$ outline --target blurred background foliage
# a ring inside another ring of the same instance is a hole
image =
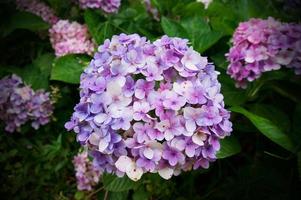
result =
[[[152,0],[152,4],[160,11],[160,21],[154,20],[140,0],[123,0],[118,14],[108,15],[98,10],[80,10],[75,1],[45,0],[56,12],[60,18],[74,20],[87,25],[90,33],[98,45],[115,34],[124,33],[138,33],[153,41],[165,34],[189,39],[194,49],[206,56],[213,62],[220,73],[219,79],[221,83],[226,105],[232,112],[232,121],[234,125],[232,136],[222,142],[222,148],[218,155],[219,159],[207,170],[199,170],[184,173],[167,181],[154,174],[145,175],[141,181],[135,183],[126,178],[119,179],[111,175],[104,175],[99,185],[91,192],[77,192],[72,159],[79,149],[74,134],[65,132],[64,124],[69,118],[78,99],[78,90],[79,76],[91,58],[86,55],[71,55],[55,58],[48,36],[49,25],[40,18],[29,13],[17,11],[13,1],[6,0],[0,2],[0,76],[16,73],[35,89],[57,90],[57,101],[52,122],[36,132],[28,126],[23,127],[21,133],[8,134],[3,131],[0,135],[0,161],[1,199],[104,199],[174,199],[181,200],[190,199],[301,199],[301,95],[300,91],[301,81],[300,76],[296,76],[289,70],[284,69],[267,73],[245,90],[236,89],[233,80],[226,74],[227,62],[224,55],[228,50],[231,37],[238,23],[253,17],[264,18],[271,16],[285,22],[300,22],[300,1],[262,0],[213,0],[208,9],[204,9],[203,5],[193,0]]]

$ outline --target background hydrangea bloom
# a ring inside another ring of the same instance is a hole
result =
[[[156,21],[160,21],[160,17],[159,12],[157,8],[153,6],[150,0],[143,0],[143,1],[148,13],[150,13],[152,16]]]
[[[75,157],[74,155],[73,162],[76,173],[77,185],[78,190],[92,190],[93,188],[99,181],[101,173],[97,168],[98,167],[93,166],[92,161],[89,160],[88,153],[87,151],[82,151],[84,152],[79,152]]]
[[[81,7],[85,9],[86,8],[99,8],[108,13],[116,13],[118,10],[119,9],[121,0],[79,0],[79,3]]]
[[[301,74],[301,25],[296,24],[282,23],[270,17],[266,20],[260,19],[251,19],[246,22],[240,23],[233,36],[233,46],[227,55],[226,53],[227,58],[230,63],[227,73],[234,79],[236,80],[238,87],[246,87],[247,81],[253,81],[261,76],[263,72],[280,69],[282,65],[290,68],[294,68],[296,74]]]
[[[224,107],[223,97],[220,93],[220,85],[217,79],[218,73],[214,70],[214,66],[192,48],[187,46],[188,40],[164,36],[152,43],[136,34],[130,35],[122,34],[106,41],[99,48],[89,66],[81,76],[80,93],[80,102],[75,106],[72,118],[65,126],[68,130],[74,130],[77,134],[77,139],[82,145],[86,145],[94,158],[94,162],[103,172],[114,173],[121,177],[125,174],[134,180],[138,180],[145,172],[157,172],[164,178],[170,178],[173,174],[177,175],[182,170],[196,169],[200,167],[208,168],[210,162],[216,159],[215,155],[219,148],[219,140],[230,134],[232,125],[229,120],[230,114]]]
[[[89,35],[87,27],[76,22],[70,22],[67,20],[60,20],[55,24],[53,25],[51,29],[49,29],[50,39],[53,48],[54,48],[56,56],[63,56],[67,54],[75,54],[86,53],[91,55],[93,52],[95,47]]]
[[[12,77],[5,77],[0,80],[0,119],[6,123],[5,130],[9,132],[19,131],[20,126],[31,120],[32,128],[38,129],[40,125],[44,125],[49,122],[53,111],[53,107],[51,101],[49,97],[49,93],[45,93],[43,90],[34,91],[28,86],[22,83],[22,79],[15,75],[10,76]]]
[[[53,10],[43,2],[41,2],[37,0],[16,0],[17,7],[19,10],[23,10],[34,14],[40,16],[42,19],[50,24],[54,24],[60,19],[55,15],[54,10]]]

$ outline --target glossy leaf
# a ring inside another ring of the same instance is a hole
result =
[[[25,29],[33,31],[43,30],[47,30],[49,27],[50,26],[39,17],[30,13],[26,12],[17,12],[8,19],[5,23],[5,28],[2,33],[4,37],[5,36],[17,29]]]
[[[108,174],[104,174],[103,177],[103,184],[105,189],[109,191],[115,192],[119,192],[126,191],[132,189],[136,187],[137,183],[136,183],[128,178],[127,176],[120,178],[114,175]]]
[[[217,158],[222,159],[220,158],[225,158],[236,154],[240,152],[241,151],[241,147],[238,141],[234,136],[229,136],[231,137],[227,137],[224,139],[220,140],[221,149],[217,152]]]
[[[51,73],[51,80],[63,81],[64,82],[69,83],[78,84],[80,80],[80,76],[84,69],[88,66],[89,62],[92,59],[88,56],[84,55],[71,54],[73,55],[68,55],[55,59]]]
[[[250,120],[253,124],[260,132],[268,138],[275,143],[292,152],[294,152],[295,151],[295,147],[290,138],[284,133],[283,133],[279,127],[269,120],[252,113],[241,107],[233,107],[230,109],[233,113],[234,112],[242,114]]]
[[[184,38],[188,36],[188,35],[185,29],[179,23],[169,19],[165,17],[162,17],[161,20],[161,25],[164,31],[164,33],[171,37],[184,37]]]
[[[90,32],[92,36],[99,45],[103,43],[105,39],[111,38],[115,33],[116,32],[115,28],[116,29],[110,22],[111,21],[105,21],[105,19],[99,15],[99,14],[94,11],[90,10],[86,10],[84,14],[84,18]]]

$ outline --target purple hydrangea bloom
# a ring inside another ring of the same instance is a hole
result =
[[[16,0],[16,3],[17,9],[26,11],[32,13],[41,17],[42,19],[50,24],[54,24],[60,19],[55,15],[54,10],[53,10],[47,5],[43,2],[38,0]]]
[[[47,124],[50,120],[51,116],[53,112],[53,106],[48,93],[47,93],[42,90],[34,91],[28,86],[23,83],[20,77],[14,75],[8,76],[0,80],[0,118],[6,125],[5,130],[9,132],[20,131],[21,125],[25,124],[26,122],[31,121],[31,125],[34,129],[38,129],[42,125]]]
[[[246,22],[240,23],[233,36],[233,46],[226,55],[228,60],[230,63],[227,72],[236,82],[236,86],[239,87],[246,88],[247,83],[259,78],[265,71],[277,70],[284,66],[294,69],[296,74],[301,74],[301,24],[282,23],[270,17],[266,20],[253,18]]]
[[[99,8],[101,9],[107,13],[113,13],[117,12],[120,6],[120,4],[121,0],[79,0],[79,3],[81,7],[85,9],[88,8]]]
[[[136,34],[128,35],[122,34],[105,41],[100,47],[89,65],[81,76],[80,93],[80,101],[75,107],[70,121],[65,125],[68,130],[73,129],[77,135],[77,139],[81,144],[86,146],[94,159],[94,163],[103,172],[113,173],[119,176],[126,175],[135,181],[141,178],[143,174],[148,172],[157,173],[164,178],[168,179],[184,170],[196,169],[200,167],[209,168],[209,162],[214,162],[216,153],[219,149],[219,140],[229,135],[232,130],[229,111],[224,109],[223,97],[220,91],[220,84],[217,79],[218,73],[214,69],[213,63],[208,63],[207,58],[202,56],[187,45],[188,40],[164,36],[152,43],[145,38]]]

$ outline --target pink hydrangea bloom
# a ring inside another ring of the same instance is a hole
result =
[[[224,108],[223,96],[220,92],[220,84],[217,79],[218,73],[214,69],[213,64],[207,62],[207,58],[202,56],[187,45],[189,40],[164,36],[152,43],[145,38],[135,34],[129,35],[121,34],[105,41],[103,45],[99,46],[98,51],[85,71],[81,76],[80,89],[80,102],[75,106],[72,119],[64,125],[69,130],[74,130],[77,134],[77,139],[82,145],[86,145],[94,158],[94,162],[103,172],[114,173],[121,177],[125,174],[130,178],[135,181],[141,178],[142,174],[149,172],[158,173],[164,178],[168,179],[184,170],[196,169],[200,167],[209,168],[209,162],[216,160],[216,152],[220,149],[219,140],[229,135],[232,130],[232,125],[229,119],[231,113]]]
[[[53,48],[54,48],[56,56],[63,56],[67,54],[77,54],[86,53],[91,55],[93,53],[95,46],[89,35],[87,27],[76,22],[70,22],[67,20],[60,20],[55,24],[53,25],[51,29],[49,29],[50,40]]]
[[[78,190],[92,190],[94,186],[98,183],[100,179],[101,171],[95,166],[93,164],[91,160],[89,160],[88,153],[87,151],[83,151],[74,156],[73,161],[74,167],[76,172],[77,186]]]
[[[118,10],[119,9],[121,0],[79,0],[79,3],[81,7],[85,9],[86,8],[99,8],[101,9],[107,13],[116,13]]]
[[[294,69],[296,74],[301,74],[301,25],[296,24],[282,23],[270,17],[266,20],[260,19],[251,19],[246,22],[240,23],[233,36],[233,46],[227,55],[226,53],[227,58],[230,63],[227,73],[234,79],[236,80],[238,87],[246,87],[248,81],[253,81],[261,76],[263,72],[280,69],[282,65]]]
[[[54,24],[60,19],[55,15],[54,10],[53,10],[43,2],[41,2],[38,0],[16,0],[17,9],[22,10],[32,13],[41,17],[42,19],[50,24]]]

